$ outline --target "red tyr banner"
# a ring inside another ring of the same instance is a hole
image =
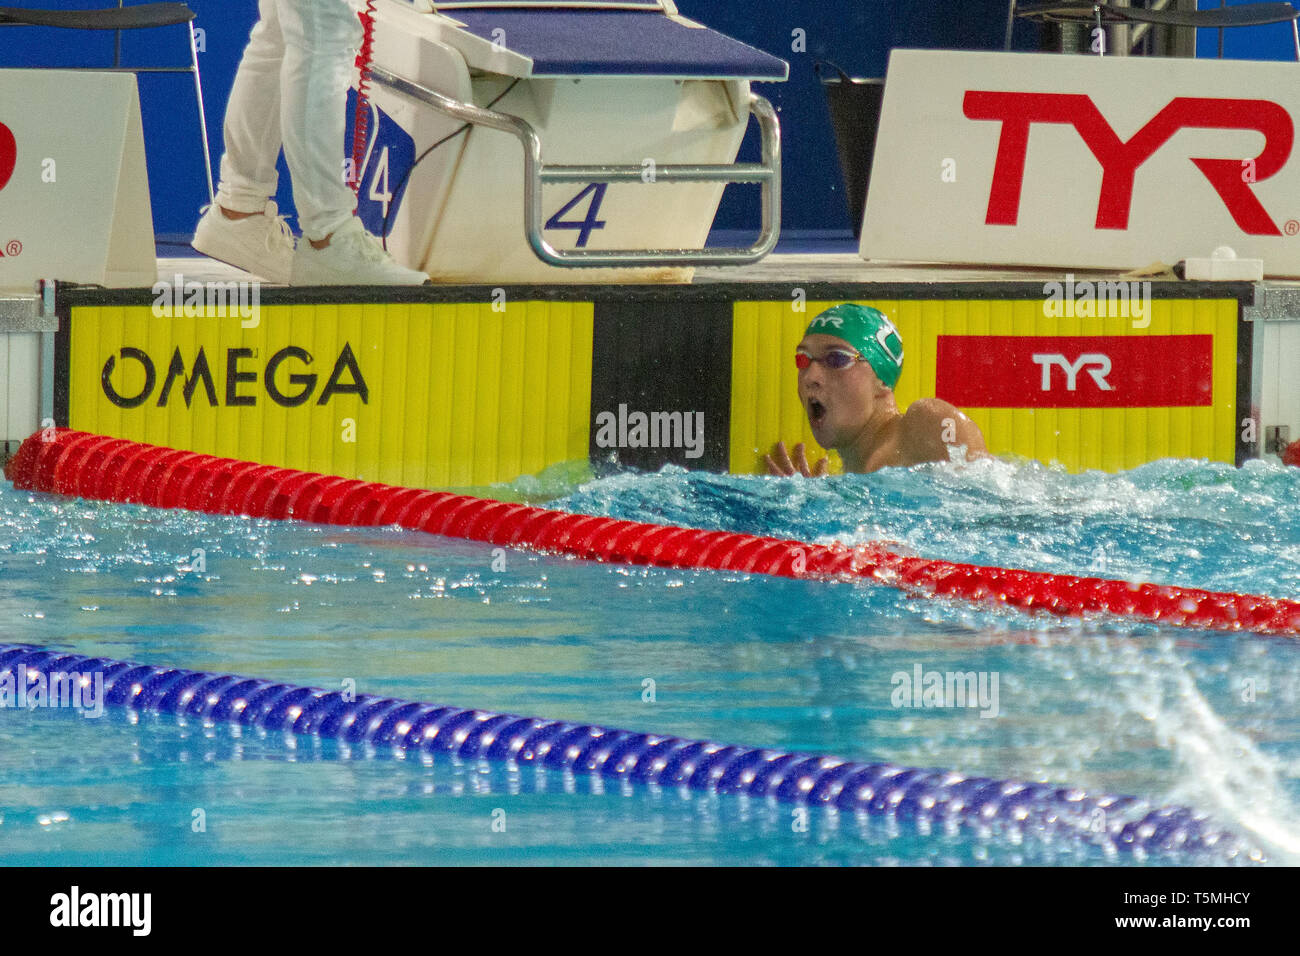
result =
[[[936,396],[964,408],[1094,408],[1210,406],[1213,402],[1213,335],[1102,336],[982,336],[940,335],[937,341]]]

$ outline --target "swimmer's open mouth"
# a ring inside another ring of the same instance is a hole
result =
[[[826,413],[825,405],[814,399],[809,401],[808,406],[808,413],[810,421],[815,424],[824,418]]]

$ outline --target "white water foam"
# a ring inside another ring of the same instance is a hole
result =
[[[1130,709],[1150,722],[1156,745],[1172,753],[1180,764],[1179,780],[1169,800],[1208,812],[1243,835],[1258,837],[1279,863],[1296,866],[1300,858],[1300,808],[1289,798],[1284,782],[1285,762],[1264,752],[1247,734],[1233,728],[1216,712],[1195,680],[1188,661],[1181,657],[1172,638],[1163,638],[1155,646],[1111,645],[1123,662],[1116,669],[1135,679],[1118,681]]]

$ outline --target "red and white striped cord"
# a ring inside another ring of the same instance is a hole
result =
[[[363,164],[365,160],[369,136],[370,105],[368,96],[373,58],[374,24],[374,11],[377,0],[366,0],[365,9],[358,12],[362,28],[362,38],[355,64],[358,70],[357,93],[353,124],[353,144],[351,160],[351,184],[354,194],[359,194]]]

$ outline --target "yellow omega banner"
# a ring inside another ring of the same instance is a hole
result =
[[[541,472],[550,465],[587,459],[593,323],[592,303],[518,302],[503,304],[262,305],[254,321],[236,314],[222,317],[156,315],[152,305],[73,307],[71,319],[69,425],[76,429],[204,453],[374,481],[424,488],[474,488]]]
[[[1072,296],[1061,303],[1041,300],[854,300],[880,309],[895,322],[905,346],[905,362],[895,393],[900,411],[919,396],[939,396],[963,409],[982,428],[990,452],[1059,463],[1071,470],[1121,470],[1166,457],[1234,461],[1236,444],[1237,300],[1153,299],[1131,313],[1126,303],[1108,302],[1093,309],[1076,308]],[[736,302],[734,319],[730,470],[747,474],[762,471],[761,456],[777,441],[814,443],[798,398],[794,350],[812,316],[842,300],[809,303],[798,313],[786,302]]]

